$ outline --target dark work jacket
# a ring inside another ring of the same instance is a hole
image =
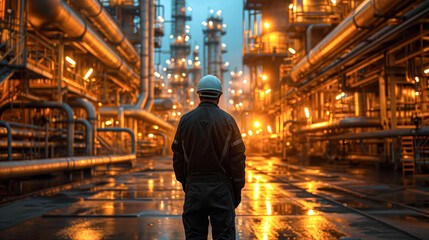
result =
[[[193,174],[203,175],[206,174],[221,173],[232,179],[235,190],[240,190],[244,187],[245,181],[245,147],[240,132],[236,123],[232,116],[220,109],[215,103],[209,102],[201,102],[198,107],[182,116],[179,122],[175,138],[172,145],[173,154],[173,166],[177,180],[183,184],[186,184],[186,178]],[[223,160],[221,156],[225,156]]]

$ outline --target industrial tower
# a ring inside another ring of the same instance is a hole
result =
[[[190,94],[189,87],[188,66],[187,57],[189,56],[191,47],[189,43],[190,37],[187,30],[186,21],[191,20],[191,16],[187,14],[187,10],[190,11],[190,8],[187,9],[185,0],[172,0],[172,19],[173,17],[172,29],[170,37],[173,40],[170,46],[171,52],[171,59],[167,63],[169,64],[167,72],[170,85],[173,93],[185,111],[189,102]]]
[[[217,76],[221,81],[224,86],[223,74],[227,69],[228,63],[223,64],[222,58],[222,54],[226,52],[226,44],[222,42],[222,36],[226,34],[226,24],[223,24],[223,19],[221,16],[222,12],[223,11],[219,10],[215,13],[213,9],[212,9],[209,16],[206,21],[202,23],[204,27],[203,29],[204,37],[204,65],[205,69],[204,74]]]

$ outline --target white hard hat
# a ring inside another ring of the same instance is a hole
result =
[[[198,86],[197,93],[202,97],[213,98],[217,98],[221,96],[222,94],[222,86],[221,82],[216,76],[210,75],[206,75],[199,81]]]

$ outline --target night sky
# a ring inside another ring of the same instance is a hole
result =
[[[190,25],[191,45],[191,49],[193,49],[195,45],[203,46],[203,27],[202,22],[206,20],[209,15],[210,8],[215,11],[222,10],[223,23],[227,24],[226,33],[223,37],[222,42],[226,43],[228,52],[223,55],[223,61],[230,61],[229,72],[224,73],[225,84],[230,80],[230,70],[242,70],[242,41],[243,28],[242,24],[243,20],[243,0],[214,0],[210,1],[204,0],[186,0],[186,6],[193,8],[190,14],[192,17],[192,21],[188,21],[186,25]],[[169,37],[171,30],[171,8],[172,0],[161,0],[161,4],[165,6],[165,17],[166,23],[164,24],[165,34],[163,41],[162,52],[168,52],[171,40]],[[166,66],[165,60],[170,59],[170,54],[166,53],[163,53],[161,61],[162,67]],[[200,48],[200,58],[203,58],[202,48]],[[156,56],[156,62],[158,62],[158,56]],[[157,70],[161,73],[161,68]]]

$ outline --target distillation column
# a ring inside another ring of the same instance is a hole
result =
[[[221,10],[219,10],[214,14],[214,10],[210,10],[210,15],[207,19],[207,22],[202,22],[205,27],[203,30],[204,36],[204,53],[208,53],[206,54],[204,59],[206,72],[204,73],[216,76],[220,79],[223,85],[223,76],[222,53],[223,53],[221,44],[222,40],[222,35],[225,35],[226,33],[221,15]]]
[[[185,109],[187,105],[189,98],[189,92],[187,88],[189,87],[189,82],[187,66],[187,58],[190,53],[190,45],[188,42],[191,36],[187,35],[185,30],[186,26],[186,21],[192,20],[190,16],[186,14],[186,7],[185,0],[172,0],[172,16],[173,20],[172,29],[172,35],[169,37],[173,39],[173,42],[171,44],[171,62],[168,69],[170,84],[174,93],[176,94],[178,100]]]

